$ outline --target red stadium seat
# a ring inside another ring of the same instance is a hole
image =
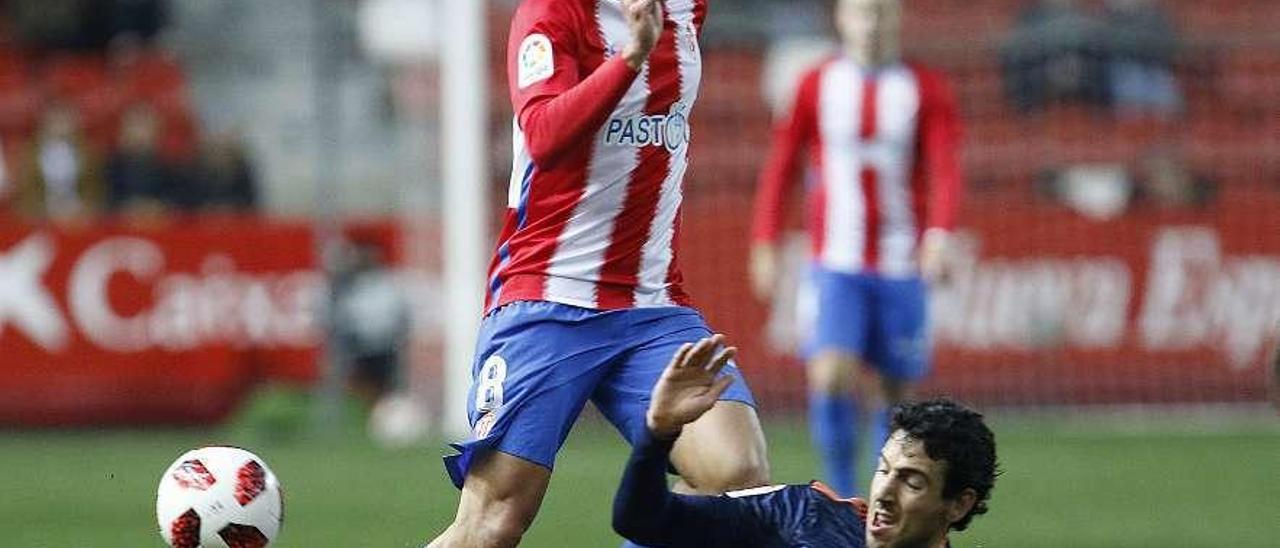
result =
[[[105,59],[102,55],[86,54],[63,54],[54,57],[44,64],[41,80],[46,91],[58,97],[73,98],[105,86],[109,81]]]
[[[133,97],[151,99],[185,88],[185,73],[177,59],[170,52],[154,49],[141,52],[135,60],[117,66],[117,78]]]

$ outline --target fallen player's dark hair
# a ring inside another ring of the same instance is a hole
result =
[[[909,438],[920,441],[930,459],[946,462],[946,477],[942,495],[946,499],[953,499],[966,489],[972,489],[976,494],[975,506],[962,518],[950,526],[957,531],[965,530],[974,516],[988,512],[987,501],[998,473],[994,435],[984,422],[981,414],[951,400],[940,398],[924,401],[903,403],[894,408],[890,428],[891,432],[903,431]]]

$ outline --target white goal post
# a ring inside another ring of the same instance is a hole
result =
[[[462,437],[469,431],[465,415],[467,390],[474,343],[481,316],[489,245],[488,233],[489,173],[486,132],[488,115],[489,85],[487,76],[486,5],[485,0],[446,0],[438,2],[441,16],[437,18],[441,46],[442,124],[441,153],[443,168],[443,286],[444,370],[442,433],[449,437]]]

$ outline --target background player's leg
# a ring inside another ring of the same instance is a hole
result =
[[[879,373],[876,366],[872,364],[864,364],[858,368],[854,376],[855,391],[858,395],[859,408],[862,420],[859,424],[859,431],[866,434],[859,439],[862,443],[860,452],[866,456],[865,461],[857,464],[855,474],[860,475],[864,471],[871,475],[878,464],[881,448],[888,435],[891,404],[885,387],[890,384],[902,385]],[[867,483],[856,483],[853,493],[861,493]]]
[[[814,279],[819,298],[813,345],[815,352],[809,364],[810,429],[815,450],[822,462],[825,482],[845,497],[858,493],[857,464],[857,449],[870,399],[875,397],[875,390],[866,390],[868,383],[858,381],[858,376],[865,368],[861,366],[869,342],[870,310],[869,279],[865,276],[834,272],[816,268]]]
[[[918,278],[903,279],[876,279],[874,283],[874,306],[868,352],[869,364],[858,382],[859,388],[872,394],[868,402],[875,402],[875,407],[869,411],[871,439],[867,450],[873,459],[878,459],[879,450],[889,433],[890,408],[910,396],[915,383],[927,373],[928,365],[926,290],[924,283]]]
[[[889,425],[892,407],[906,400],[910,394],[911,383],[884,374],[878,377],[879,391],[879,404],[873,415],[871,425],[871,449],[875,454],[877,460],[880,448],[889,436]],[[875,460],[870,464],[875,465]]]
[[[849,496],[856,492],[856,451],[857,445],[856,430],[861,421],[862,412],[853,392],[854,375],[858,369],[858,359],[850,354],[838,351],[825,351],[815,356],[809,366],[809,422],[812,441],[823,465],[823,476],[830,486],[843,496]]]
[[[507,547],[516,546],[536,515],[545,494],[551,473],[547,468],[517,457],[491,450],[469,469],[456,516],[449,528],[430,544],[430,548],[479,547]]]

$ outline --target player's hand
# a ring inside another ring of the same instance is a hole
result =
[[[679,348],[652,391],[650,404],[646,417],[647,426],[655,436],[667,439],[677,437],[684,425],[696,420],[712,407],[733,381],[734,377],[719,373],[736,353],[736,347],[722,348],[724,335],[716,335],[702,340],[695,344],[685,344]]]
[[[932,285],[944,285],[949,283],[952,277],[953,263],[948,255],[950,234],[942,230],[933,229],[926,231],[921,243],[919,260],[921,274],[925,281]]]
[[[763,302],[771,302],[777,283],[777,276],[778,262],[776,245],[771,243],[759,243],[752,246],[750,261],[750,276],[754,295]]]
[[[655,47],[663,28],[664,14],[661,0],[622,0],[622,9],[629,29],[631,33],[631,41],[624,49],[622,53],[624,59],[628,66],[634,70],[639,70]]]

